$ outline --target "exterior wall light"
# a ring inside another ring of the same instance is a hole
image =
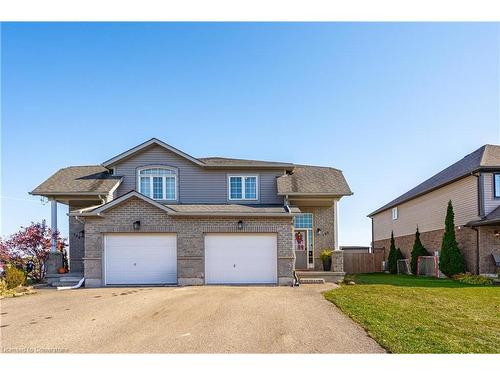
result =
[[[499,238],[498,237],[500,236],[500,232],[497,230],[495,230],[494,233],[495,237]]]
[[[321,228],[317,228],[316,233],[318,236],[322,234],[322,232]]]
[[[141,224],[141,223],[138,219],[138,221],[133,222],[133,229],[137,231],[138,230],[140,230]]]
[[[238,230],[242,230],[243,228],[243,221],[241,220],[239,220],[237,224],[237,226]]]

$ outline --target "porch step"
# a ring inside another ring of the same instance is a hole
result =
[[[309,279],[319,279],[323,282],[334,283],[343,280],[345,273],[343,272],[327,271],[323,271],[306,270],[302,271],[296,271],[296,274],[299,280],[299,282],[305,284],[304,280]]]
[[[73,286],[77,284],[78,284],[79,280],[77,281],[55,281],[51,282],[51,286],[53,287],[68,286]]]
[[[75,284],[79,282],[83,276],[62,276],[64,277],[60,277],[59,280],[61,282],[71,282],[75,283]]]
[[[83,274],[75,273],[68,273],[66,274],[50,274],[46,275],[46,281],[48,285],[53,287],[62,286],[72,286],[78,284],[79,281],[83,278]]]
[[[45,278],[52,279],[58,278],[56,279],[65,278],[69,278],[73,279],[74,278],[78,278],[78,282],[83,276],[83,274],[82,273],[78,273],[72,272],[74,273],[56,274],[47,274]]]
[[[324,284],[325,282],[325,280],[321,278],[299,278],[299,283],[302,284]]]

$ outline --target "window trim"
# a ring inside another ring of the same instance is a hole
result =
[[[259,199],[259,175],[255,174],[228,174],[227,177],[227,196],[229,201],[258,201]],[[240,198],[231,198],[231,183],[230,185],[231,178],[235,178],[233,177],[237,177],[242,179],[242,197]],[[245,195],[245,179],[251,177],[252,177],[256,179],[256,197],[254,198],[246,198]]]
[[[500,191],[497,191],[496,188],[496,177],[497,175],[500,176],[500,172],[494,172],[492,177],[493,193],[493,198],[496,199],[500,199]]]
[[[162,165],[148,165],[137,168],[136,182],[136,186],[137,192],[144,195],[153,200],[158,201],[167,201],[172,202],[178,200],[178,168]],[[166,176],[151,175],[141,176],[141,172],[149,169],[163,169],[168,170],[174,172],[170,177],[174,177],[174,183],[175,187],[174,192],[174,199],[167,199],[167,191]],[[162,177],[162,181],[163,195],[161,199],[153,198],[153,177]],[[140,188],[141,181],[141,177],[150,177],[150,195],[146,195],[141,192],[141,186]]]
[[[393,207],[391,211],[391,216],[393,221],[398,220],[399,216],[399,213],[398,206],[394,207]]]

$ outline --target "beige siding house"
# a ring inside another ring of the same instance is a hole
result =
[[[451,200],[454,208],[457,239],[466,262],[467,270],[474,273],[496,273],[496,266],[492,254],[500,251],[500,146],[492,145],[485,145],[406,193],[368,215],[372,220],[372,247],[385,249],[387,257],[392,231],[395,237],[396,246],[400,247],[404,254],[409,257],[414,240],[414,236],[417,226],[421,234],[422,242],[429,252],[433,253],[440,250],[444,227],[447,203]]]

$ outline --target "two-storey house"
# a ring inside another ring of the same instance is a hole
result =
[[[432,255],[440,249],[444,232],[444,225],[448,200],[452,202],[454,210],[457,241],[464,257],[468,271],[477,274],[491,274],[497,272],[493,254],[500,254],[500,145],[485,145],[417,186],[368,215],[372,220],[372,247],[389,249],[391,232],[394,232],[396,246],[400,248],[408,258],[413,246],[415,230],[418,226],[423,244]]]
[[[283,162],[233,159],[217,157],[196,158],[154,138],[97,165],[62,168],[30,193],[47,197],[52,203],[53,214],[59,202],[69,206],[70,273],[84,275],[86,286],[97,286],[127,284],[176,284],[183,285],[253,283],[292,284],[295,269],[320,270],[319,252],[324,248],[338,249],[337,205],[341,197],[352,193],[341,171],[335,168],[300,165]],[[334,253],[332,271],[342,274],[342,254],[340,250]],[[53,228],[58,217],[53,215]]]

